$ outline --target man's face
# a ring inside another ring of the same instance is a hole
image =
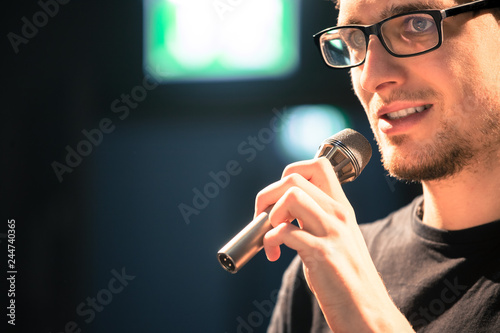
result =
[[[478,13],[469,12],[445,19],[443,45],[433,52],[409,58],[397,58],[389,55],[375,36],[371,35],[365,63],[351,70],[353,87],[365,110],[379,146],[385,168],[394,176],[405,179],[418,181],[440,179],[453,175],[465,168],[474,169],[476,164],[494,161],[500,153],[500,63],[499,59],[500,41],[500,23],[488,10]],[[398,7],[413,5],[422,9],[445,9],[458,4],[451,0],[340,0],[339,24],[372,24],[398,13]]]

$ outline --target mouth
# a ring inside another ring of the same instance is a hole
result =
[[[416,113],[420,113],[428,109],[433,105],[430,104],[420,106],[416,107],[412,107],[385,114],[384,117],[385,117],[391,120],[395,120],[407,117],[408,116]]]

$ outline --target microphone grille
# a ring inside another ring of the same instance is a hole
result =
[[[331,137],[325,140],[325,142],[329,142],[333,144],[340,142],[352,155],[354,160],[353,162],[358,164],[357,167],[356,178],[360,174],[368,163],[372,155],[372,148],[369,142],[363,135],[356,131],[348,128],[337,133]]]

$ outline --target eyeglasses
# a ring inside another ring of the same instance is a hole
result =
[[[315,42],[321,53],[326,64],[334,68],[350,68],[358,66],[365,62],[370,35],[376,35],[383,46],[394,57],[408,57],[415,56],[435,50],[441,46],[443,38],[443,27],[442,23],[445,18],[457,15],[466,12],[500,7],[500,0],[481,0],[441,10],[420,10],[393,16],[372,25],[353,25],[339,26],[325,29],[313,36]]]

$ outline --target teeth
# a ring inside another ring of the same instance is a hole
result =
[[[423,105],[425,106],[413,107],[386,114],[387,117],[392,120],[402,118],[412,114],[421,112],[429,108],[432,105]]]

